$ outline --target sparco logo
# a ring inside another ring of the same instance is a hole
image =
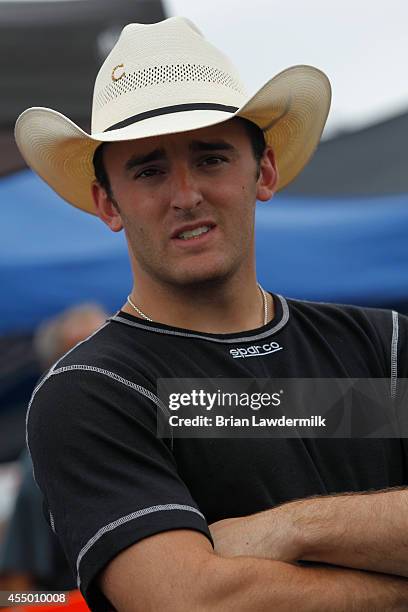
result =
[[[233,358],[241,358],[254,357],[271,354],[284,348],[277,342],[272,341],[272,342],[259,345],[253,345],[247,348],[241,348],[231,349],[230,353]]]

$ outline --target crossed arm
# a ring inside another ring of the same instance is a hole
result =
[[[215,610],[254,611],[273,610],[284,612],[296,607],[303,612],[388,611],[408,609],[408,490],[390,490],[377,493],[333,496],[300,500],[251,516],[217,522],[210,526],[215,544],[215,552],[204,536],[192,531],[169,531],[147,538],[119,554],[100,575],[100,586],[117,610],[126,612],[165,610],[169,612],[186,609],[204,612]],[[329,566],[303,567],[294,563],[300,559],[333,564]]]
[[[251,516],[220,521],[210,526],[217,554],[229,557],[252,555],[258,558],[273,559],[288,562],[303,560],[325,563],[352,568],[392,574],[408,578],[408,489],[392,489],[384,491],[361,494],[346,494],[297,500]]]

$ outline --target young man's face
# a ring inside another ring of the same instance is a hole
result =
[[[157,282],[181,286],[220,280],[230,277],[240,270],[244,273],[254,265],[254,215],[256,199],[267,200],[273,195],[277,177],[272,151],[267,149],[261,162],[259,173],[247,131],[240,121],[232,120],[219,125],[188,132],[110,144],[104,149],[104,162],[118,210],[112,204],[98,185],[94,185],[94,197],[99,215],[113,231],[125,230],[135,275],[146,274]]]

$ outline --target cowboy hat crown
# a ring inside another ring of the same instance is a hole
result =
[[[148,118],[192,110],[218,110],[229,113],[235,112],[245,100],[246,92],[233,65],[222,53],[206,40],[191,22],[181,17],[175,17],[153,25],[130,24],[124,28],[116,44],[101,67],[95,82],[92,118],[92,132],[97,133],[119,129]],[[117,103],[117,96],[123,96],[122,104]]]

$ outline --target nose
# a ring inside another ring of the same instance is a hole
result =
[[[200,188],[192,169],[186,164],[177,164],[172,168],[171,177],[169,188],[170,205],[175,209],[184,210],[191,210],[198,206],[202,201],[203,199]]]

